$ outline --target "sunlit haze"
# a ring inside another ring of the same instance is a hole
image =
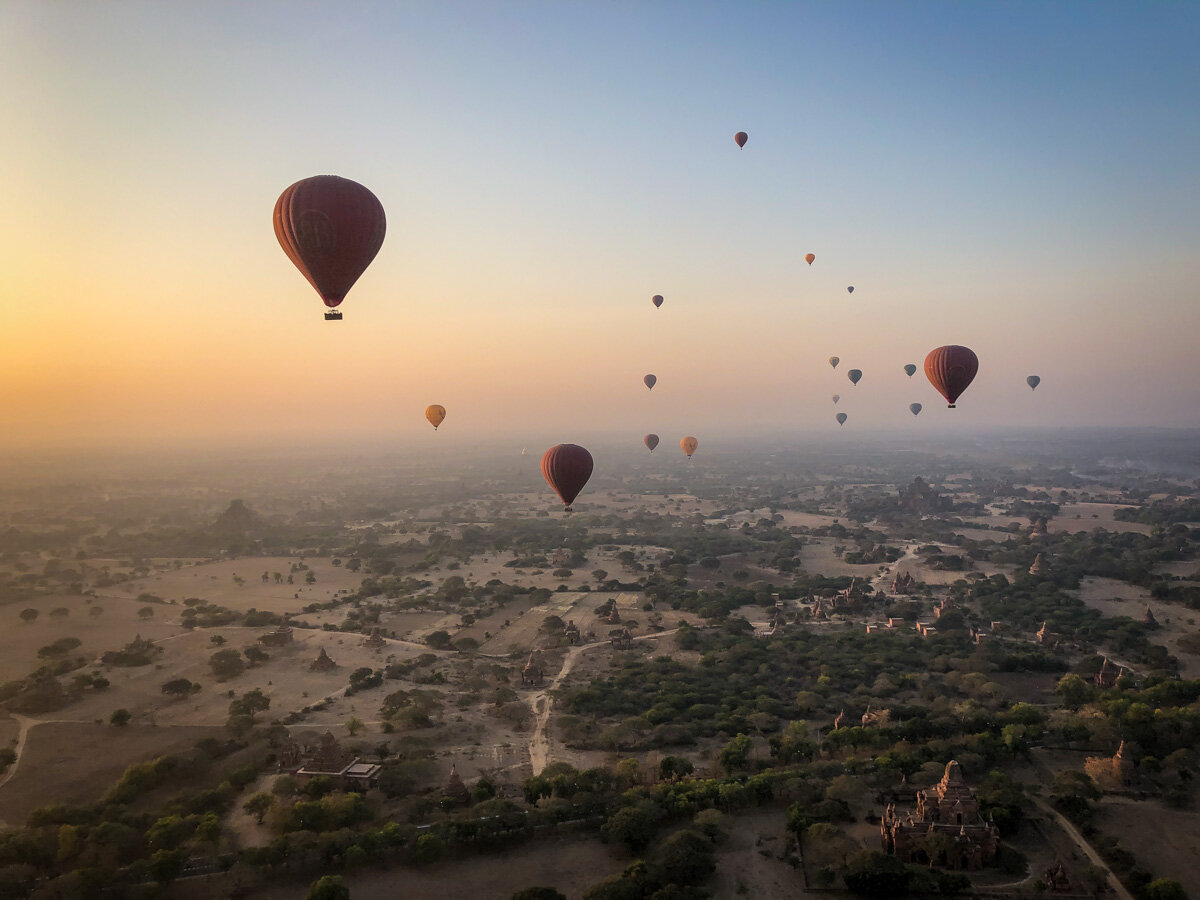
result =
[[[9,0],[0,6],[0,293],[0,389],[6,449],[371,440],[467,447],[477,441],[573,440],[577,434],[718,438],[758,434],[950,433],[1000,427],[1200,425],[1199,304],[1200,6],[1178,3],[722,3],[73,3]],[[270,223],[274,201],[288,184],[326,172],[366,184],[385,205],[389,227],[381,252],[343,303],[344,322],[324,322],[320,300],[280,250]],[[947,342],[972,347],[981,372],[956,410],[948,410],[921,373],[908,379],[901,367]],[[422,417],[431,402],[449,410],[436,435]]]

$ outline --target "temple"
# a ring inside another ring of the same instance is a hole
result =
[[[320,738],[317,746],[308,748],[306,753],[294,742],[288,741],[280,751],[278,759],[281,770],[287,771],[299,778],[305,779],[318,776],[325,776],[333,779],[345,790],[363,791],[376,786],[381,769],[381,765],[362,762],[341,746],[330,732],[326,731]]]
[[[917,810],[904,816],[897,814],[894,803],[889,803],[881,820],[881,843],[884,851],[912,863],[930,862],[953,869],[979,870],[996,856],[999,844],[999,832],[995,825],[982,819],[975,796],[963,778],[958,762],[952,759],[947,765],[942,780],[930,790],[917,792]],[[935,835],[944,835],[944,840],[929,839]]]
[[[328,654],[324,647],[321,647],[317,658],[311,663],[309,667],[311,671],[329,671],[337,667],[337,665]]]

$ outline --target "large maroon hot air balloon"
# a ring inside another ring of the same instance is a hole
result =
[[[949,408],[955,408],[956,400],[972,382],[978,372],[978,359],[975,353],[967,347],[956,345],[947,345],[935,349],[928,354],[924,363],[924,371],[929,381],[947,401]]]
[[[330,174],[305,178],[288,187],[280,196],[275,206],[273,219],[276,236],[285,253],[317,291],[328,308],[336,308],[379,251],[386,231],[385,213],[381,203],[369,189],[353,181]],[[326,312],[326,319],[341,319],[341,312]]]
[[[644,445],[652,452],[654,451],[660,442],[659,435],[651,433],[644,436]]]
[[[739,131],[734,136],[735,141],[740,148],[744,147],[748,140],[748,136],[747,133]]]
[[[541,460],[541,468],[543,476],[562,501],[569,512],[574,500],[586,484],[593,470],[593,458],[585,448],[572,444],[559,444],[546,451]]]

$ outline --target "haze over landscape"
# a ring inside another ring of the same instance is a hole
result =
[[[698,900],[748,897],[1200,900],[1200,198],[1200,4],[1116,2],[574,3],[60,2],[0,2],[0,626],[0,899],[345,900]]]

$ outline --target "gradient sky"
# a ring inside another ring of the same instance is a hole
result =
[[[437,440],[467,443],[484,437],[656,431],[667,441],[770,430],[834,431],[834,391],[853,430],[1060,425],[1200,425],[1200,3],[540,3],[73,2],[5,0],[0,9],[0,392],[3,447],[109,446],[256,440],[435,439],[421,412],[435,401],[450,411]],[[335,172],[367,185],[385,204],[389,228],[381,253],[344,302],[345,321],[326,324],[319,299],[278,248],[270,221],[275,198],[296,179]],[[900,368],[943,342],[975,348],[981,373],[956,412],[947,410],[921,375],[908,380]],[[854,366],[866,373],[856,388],[843,375]],[[1035,394],[1023,382],[1034,371],[1044,378]],[[652,394],[641,385],[647,371],[660,378]]]

